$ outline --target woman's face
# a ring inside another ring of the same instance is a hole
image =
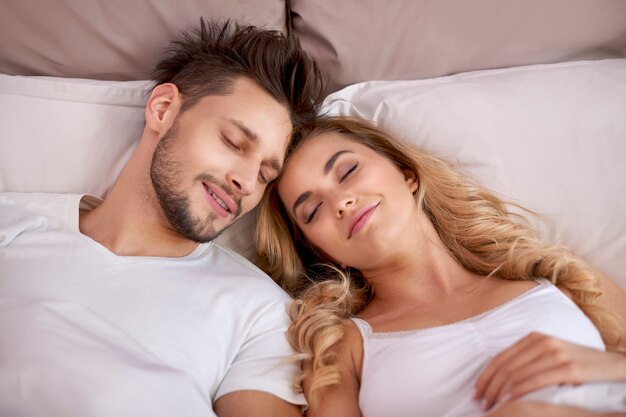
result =
[[[287,210],[308,240],[340,264],[356,268],[364,272],[369,268],[376,268],[378,262],[388,258],[383,255],[401,247],[416,230],[409,225],[417,225],[417,208],[413,194],[417,188],[417,182],[413,175],[403,173],[388,159],[366,146],[351,140],[349,136],[335,133],[325,133],[309,139],[296,151],[287,164],[278,185],[279,195]]]

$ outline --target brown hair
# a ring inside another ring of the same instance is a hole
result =
[[[315,118],[317,109],[323,98],[323,89],[322,80],[317,66],[313,60],[308,57],[294,37],[288,37],[278,31],[242,25],[227,20],[223,23],[208,22],[201,18],[199,27],[189,29],[182,32],[180,38],[172,42],[165,52],[165,56],[155,67],[152,74],[155,84],[172,83],[177,86],[184,98],[182,112],[191,107],[201,98],[208,95],[224,95],[229,93],[235,80],[240,77],[248,77],[256,82],[271,95],[274,99],[288,108],[293,126],[297,128]]]
[[[366,121],[340,117],[321,120],[309,130],[301,141],[292,145],[286,161],[309,138],[325,133],[337,133],[368,147],[392,161],[400,170],[414,173],[420,184],[415,196],[416,203],[428,217],[448,251],[464,268],[477,274],[509,280],[528,280],[542,277],[549,280],[569,296],[596,325],[609,349],[617,349],[620,338],[617,316],[597,305],[596,300],[601,294],[599,274],[564,246],[541,242],[519,211],[521,207],[505,202],[489,191],[474,183],[446,162],[414,147],[408,146]],[[261,203],[257,222],[256,241],[261,267],[292,295],[298,298],[290,309],[293,322],[288,333],[290,341],[302,359],[311,361],[313,376],[311,391],[339,382],[339,371],[334,364],[335,354],[333,347],[344,335],[342,320],[359,312],[369,301],[370,294],[368,286],[358,270],[341,271],[337,264],[311,245],[288,214],[280,200],[276,182],[267,188]],[[517,213],[512,211],[513,205],[518,207]]]

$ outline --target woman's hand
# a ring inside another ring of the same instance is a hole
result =
[[[508,403],[488,414],[486,417],[535,417],[539,416],[546,417],[625,417],[626,413],[598,413],[588,410],[580,408],[567,406],[555,405],[537,402],[519,401]]]
[[[570,384],[575,385],[588,382],[626,381],[626,356],[618,353],[612,353],[581,346],[539,333],[533,332],[496,356],[479,377],[475,386],[475,399],[482,399],[483,409],[488,410],[495,404],[514,400],[528,393],[547,386],[558,384]]]

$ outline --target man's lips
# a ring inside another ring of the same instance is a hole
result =
[[[226,217],[231,214],[237,213],[238,204],[220,187],[209,184],[202,182],[203,185],[207,194],[209,202],[218,214],[222,217]]]
[[[350,221],[348,229],[348,239],[350,239],[354,234],[358,233],[361,229],[369,220],[380,203],[376,203],[367,206],[361,209],[354,215]]]

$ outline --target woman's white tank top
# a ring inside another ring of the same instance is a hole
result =
[[[604,345],[599,333],[592,323],[576,305],[557,288],[546,280],[539,280],[539,285],[494,309],[455,323],[423,329],[376,334],[365,320],[353,318],[363,338],[363,361],[359,403],[364,417],[471,417],[484,415],[479,402],[472,399],[474,384],[480,373],[495,355],[531,332],[536,331],[582,345],[604,350]],[[530,394],[525,398],[559,404],[577,405],[600,411],[626,410],[626,384],[586,384],[578,386],[552,386]]]

